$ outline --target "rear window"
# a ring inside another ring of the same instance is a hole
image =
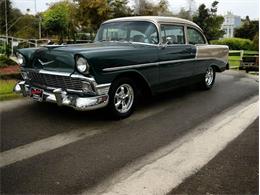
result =
[[[203,35],[197,30],[193,28],[188,27],[187,29],[188,43],[191,44],[195,45],[196,44],[206,44],[206,42]]]

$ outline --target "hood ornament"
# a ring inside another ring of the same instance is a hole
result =
[[[42,66],[44,66],[50,64],[54,62],[54,60],[46,62],[44,62],[39,59],[38,60]]]

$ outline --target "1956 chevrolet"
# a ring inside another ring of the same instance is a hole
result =
[[[191,21],[172,17],[157,17],[142,16],[138,17],[128,17],[109,20],[103,23],[98,31],[94,43],[78,45],[51,45],[38,48],[27,48],[18,50],[17,57],[20,64],[23,81],[18,82],[13,91],[21,93],[25,96],[29,96],[38,101],[42,101],[53,102],[62,105],[70,106],[78,110],[92,110],[107,106],[113,115],[120,118],[128,117],[134,110],[139,93],[145,91],[154,94],[192,83],[200,83],[204,89],[211,89],[215,80],[215,73],[224,71],[228,67],[227,60],[229,51],[227,46],[213,45],[208,45],[207,41],[200,27]]]

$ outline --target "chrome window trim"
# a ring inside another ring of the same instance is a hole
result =
[[[170,46],[181,45],[185,45],[187,43],[186,34],[185,29],[186,31],[186,24],[182,23],[174,23],[162,22],[157,23],[159,24],[160,40],[161,45],[164,45],[162,38],[161,31],[161,26],[164,25],[180,26],[183,27],[183,31],[184,43],[182,44],[171,44],[167,45],[167,47]]]
[[[135,42],[127,42],[130,43],[136,44],[150,45],[159,47],[161,45],[161,41],[160,30],[159,32],[160,28],[160,24],[152,20],[145,20],[139,19],[141,20],[125,20],[119,21],[121,20],[115,21],[109,21],[109,20],[102,23],[100,26],[101,28],[101,25],[110,23],[119,22],[133,22],[135,21],[140,22],[138,21],[143,22],[149,22],[155,25],[157,31],[158,39],[158,43],[156,44],[147,43]],[[95,37],[94,42],[97,42],[99,41],[96,41],[96,37]],[[96,36],[97,36],[98,32],[97,32]]]
[[[202,30],[195,27],[196,26],[186,25],[187,37],[187,43],[190,44],[188,38],[188,28],[194,29],[195,30],[199,32],[200,34],[200,36],[201,34],[204,39],[205,43],[204,45],[207,45],[208,43],[208,41],[204,34]],[[191,45],[193,45],[192,43]]]
[[[131,20],[119,20],[113,21],[113,19],[110,21],[111,20],[107,21],[104,22],[100,25],[115,22],[130,21],[134,21],[149,22],[153,23],[156,27],[157,29],[157,33],[159,37],[159,41],[158,44],[143,43],[139,42],[127,42],[131,44],[136,44],[145,45],[161,47],[163,45],[164,45],[162,40],[161,31],[161,25],[165,24],[166,25],[170,25],[183,26],[184,32],[185,43],[181,45],[189,45],[188,41],[188,37],[187,33],[188,27],[192,28],[199,31],[202,35],[206,43],[204,44],[208,44],[208,42],[202,30],[196,26],[194,25],[189,24],[184,22],[169,22],[161,21],[155,22],[154,20],[150,19]],[[174,46],[174,45],[175,44],[171,45]],[[94,41],[97,42],[99,41]]]

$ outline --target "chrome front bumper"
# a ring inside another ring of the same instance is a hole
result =
[[[88,97],[80,97],[79,95],[73,94],[69,94],[65,91],[60,88],[56,88],[58,89],[54,89],[50,92],[43,89],[43,101],[56,103],[61,106],[63,105],[66,106],[72,107],[77,110],[83,111],[92,110],[98,109],[106,106],[108,103],[109,98],[107,94],[99,95]],[[14,88],[14,92],[19,93],[26,97],[27,96],[31,96],[30,91],[31,86],[27,84],[26,83],[25,81],[21,81],[16,84]]]

